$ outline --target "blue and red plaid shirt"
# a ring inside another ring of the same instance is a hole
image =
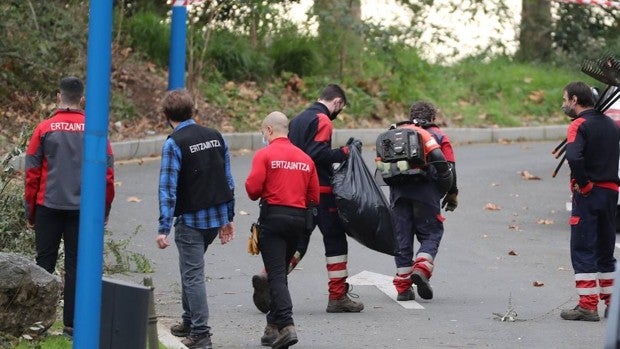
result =
[[[160,212],[158,233],[168,235],[170,232],[173,221],[177,195],[177,186],[181,163],[182,154],[180,149],[171,137],[163,143],[159,185],[159,204]],[[180,223],[196,229],[202,229],[217,228],[233,221],[234,215],[234,198],[228,202],[216,205],[196,212],[186,213],[176,217],[175,225]],[[226,141],[225,144],[225,168],[227,179],[230,189],[234,191],[234,183],[230,166],[230,157]],[[195,124],[193,118],[178,124],[173,133],[188,125]]]

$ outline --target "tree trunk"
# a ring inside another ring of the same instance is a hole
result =
[[[537,61],[545,61],[552,54],[552,38],[551,34],[552,30],[551,2],[547,0],[523,0],[522,5],[521,22],[520,26],[519,49],[517,53],[517,59],[524,62]]]
[[[337,74],[341,82],[351,72],[359,71],[361,67],[361,55],[363,46],[361,12],[361,0],[315,0],[314,4],[313,13],[317,16],[319,25],[318,34],[324,48],[323,53],[328,64],[327,70],[332,73]]]

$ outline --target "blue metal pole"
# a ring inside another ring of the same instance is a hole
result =
[[[174,0],[171,21],[170,47],[169,56],[169,74],[168,89],[171,90],[183,88],[185,87],[185,68],[186,46],[186,31],[187,33],[186,22],[187,16],[186,1],[182,0]]]
[[[102,280],[105,184],[107,164],[108,119],[110,92],[112,19],[113,2],[108,0],[91,0],[89,12],[89,29],[87,55],[86,114],[83,158],[78,253],[75,318],[74,349],[99,349]]]

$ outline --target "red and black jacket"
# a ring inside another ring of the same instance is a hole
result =
[[[85,118],[83,110],[59,109],[48,119],[40,123],[34,130],[26,151],[25,178],[25,195],[26,217],[30,223],[34,223],[36,205],[63,210],[79,210],[81,195],[81,179]],[[114,194],[114,177],[112,149],[108,141],[107,150],[106,194],[105,202],[106,218],[109,213]]]
[[[288,137],[293,144],[301,149],[312,158],[316,166],[320,185],[321,193],[331,193],[331,179],[333,175],[332,163],[339,163],[345,160],[348,155],[348,147],[332,149],[331,144],[333,126],[329,116],[329,110],[324,104],[316,102],[290,121]]]
[[[589,181],[596,185],[606,187],[617,190],[617,186],[620,182],[618,178],[618,167],[620,132],[618,127],[612,119],[594,109],[589,109],[580,113],[568,126],[567,137],[566,158],[571,170],[571,176],[582,189]]]

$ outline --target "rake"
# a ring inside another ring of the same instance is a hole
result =
[[[620,86],[620,71],[613,70],[613,67],[604,62],[597,60],[585,59],[581,65],[581,71],[586,74],[595,79],[608,85],[615,86]]]
[[[597,60],[586,59],[582,62],[581,71],[595,79],[608,85],[595,104],[595,109],[603,113],[606,111],[620,99],[620,61],[611,53],[607,53]],[[552,174],[552,178],[556,176],[566,159],[565,154],[567,139],[564,139],[561,143],[556,146],[552,153],[557,158],[562,157]]]

